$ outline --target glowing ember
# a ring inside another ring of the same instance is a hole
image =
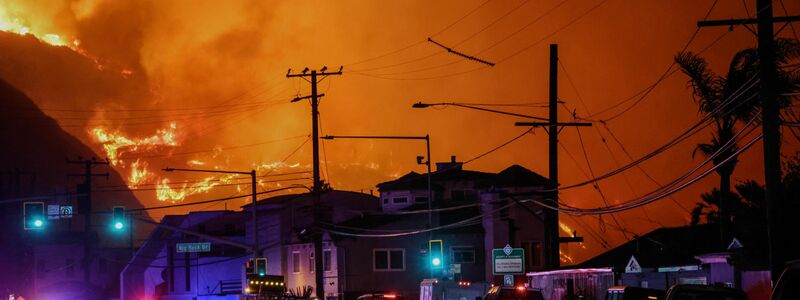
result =
[[[175,132],[177,127],[173,121],[168,128],[158,130],[157,133],[149,137],[137,139],[129,138],[117,131],[111,132],[102,127],[96,127],[90,131],[97,141],[102,144],[110,161],[114,166],[122,162],[120,155],[129,152],[136,152],[152,150],[157,150],[164,146],[173,147],[178,145]]]
[[[562,251],[559,251],[560,257],[561,262],[566,263],[574,263],[574,261],[572,257]]]
[[[205,162],[198,160],[189,160],[188,162],[187,160],[187,165],[194,166],[201,166],[206,164]]]

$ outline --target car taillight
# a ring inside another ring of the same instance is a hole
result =
[[[524,292],[526,290],[524,286],[517,286],[516,289],[517,292],[520,293]]]
[[[386,294],[388,295],[383,295],[384,298],[395,299],[396,297],[396,295],[392,294]]]

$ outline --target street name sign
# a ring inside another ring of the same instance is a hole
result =
[[[198,252],[210,252],[211,245],[210,242],[203,242],[199,243],[176,243],[176,249],[177,253]]]
[[[498,275],[507,275],[524,274],[525,259],[524,254],[524,249],[520,248],[513,248],[509,245],[507,245],[501,249],[492,249],[493,274]]]

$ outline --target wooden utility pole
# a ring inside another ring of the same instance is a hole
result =
[[[87,287],[91,287],[91,270],[92,258],[91,249],[93,240],[91,224],[92,210],[92,178],[98,176],[109,178],[109,172],[98,174],[92,173],[92,169],[94,165],[109,165],[108,161],[99,161],[94,158],[83,160],[79,159],[74,161],[68,160],[68,164],[84,164],[84,174],[68,174],[67,177],[76,176],[80,176],[84,177],[84,183],[78,185],[78,213],[84,215],[84,253],[82,261],[82,267],[84,271],[84,280]]]
[[[319,137],[318,112],[319,99],[323,94],[318,95],[317,88],[318,82],[330,75],[342,75],[342,67],[336,72],[326,72],[327,67],[324,67],[320,70],[311,70],[310,73],[308,67],[300,73],[291,74],[291,68],[287,73],[286,78],[299,77],[305,79],[311,84],[311,95],[293,99],[292,102],[296,102],[304,99],[310,99],[311,103],[312,121],[312,155],[313,177],[313,215],[315,228],[319,228],[318,223],[321,217],[320,210],[320,196],[321,188],[319,161]],[[315,268],[315,286],[317,299],[321,300],[325,300],[324,283],[323,256],[322,242],[323,236],[321,230],[314,230],[313,236]]]
[[[564,127],[591,126],[591,123],[579,123],[575,122],[563,123],[558,122],[558,44],[550,44],[550,51],[549,74],[549,118],[547,122],[517,122],[515,126],[524,126],[545,127],[549,137],[549,189],[552,190],[549,194],[548,199],[549,204],[557,208],[558,204],[558,136],[560,129]],[[560,266],[560,248],[558,211],[550,209],[546,209],[544,214],[545,236],[545,261],[547,269],[554,269]]]
[[[780,146],[779,114],[780,110],[777,103],[776,85],[777,69],[775,58],[773,22],[791,22],[800,21],[800,16],[786,16],[774,18],[771,0],[756,0],[756,18],[707,21],[698,21],[698,27],[717,26],[729,26],[753,24],[757,24],[758,50],[760,81],[758,95],[762,108],[762,115],[763,151],[765,178],[765,192],[769,257],[769,265],[772,275],[773,283],[777,280],[783,268],[784,260],[780,250],[782,246],[778,237],[782,236],[779,231],[780,211],[779,207],[782,201]]]

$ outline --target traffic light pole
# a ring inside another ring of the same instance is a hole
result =
[[[82,266],[84,270],[84,279],[87,289],[91,286],[91,268],[92,258],[91,253],[92,241],[91,232],[92,190],[92,178],[96,176],[102,176],[108,179],[109,173],[96,174],[92,173],[92,167],[95,165],[107,165],[110,163],[106,161],[99,161],[94,158],[90,159],[72,161],[68,160],[68,164],[84,164],[84,174],[68,174],[68,177],[73,176],[84,176],[84,181],[82,189],[84,193],[83,198],[78,200],[79,213],[84,214],[84,252],[82,262]],[[83,205],[79,203],[83,201]]]

